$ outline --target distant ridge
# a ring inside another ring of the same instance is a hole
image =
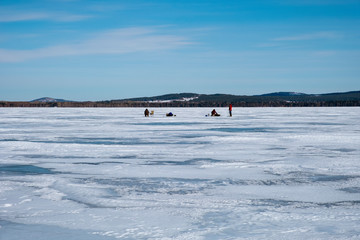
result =
[[[225,102],[230,103],[247,102],[245,103],[260,102],[310,102],[333,101],[360,101],[360,91],[352,91],[348,92],[327,93],[323,94],[310,94],[295,92],[276,92],[259,95],[248,96],[246,95],[217,94],[208,94],[186,93],[167,94],[158,96],[148,97],[132,98],[115,100],[111,100],[111,102],[145,102],[149,103],[158,102],[199,102],[208,102],[221,103]]]
[[[249,96],[243,95],[219,94],[176,93],[157,96],[101,101],[86,101],[80,102],[57,99],[47,97],[34,100],[30,102],[16,102],[0,101],[0,107],[225,107],[231,104],[235,107],[318,107],[351,106],[360,106],[360,91],[352,91],[350,92],[343,92],[319,94],[309,94],[293,92],[277,92],[260,95]]]
[[[199,97],[202,94],[192,93],[177,93],[173,94],[168,94],[159,96],[147,97],[134,98],[126,99],[122,99],[117,101],[137,101],[152,102],[156,102],[175,101],[190,101],[195,99]]]
[[[29,102],[38,102],[47,103],[62,102],[74,102],[72,101],[61,99],[57,99],[48,97],[44,97],[42,98],[36,99]]]
[[[275,93],[271,93],[259,95],[257,96],[295,96],[308,95],[308,94],[296,92],[273,92]]]

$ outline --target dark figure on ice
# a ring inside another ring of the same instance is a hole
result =
[[[215,109],[213,109],[211,113],[211,116],[219,116],[221,115],[217,113]]]
[[[165,115],[168,117],[177,116],[175,115],[171,112],[170,112]]]
[[[145,117],[149,117],[149,110],[147,108],[144,112]]]
[[[232,104],[230,104],[229,107],[229,114],[231,118],[232,116]]]

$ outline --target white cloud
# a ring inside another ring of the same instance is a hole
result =
[[[149,28],[126,28],[122,29],[118,29],[99,34],[98,36],[88,40],[76,44],[60,45],[36,49],[26,50],[18,50],[0,49],[0,62],[20,62],[35,59],[45,58],[49,57],[70,56],[104,54],[122,54],[134,52],[153,51],[178,48],[182,46],[192,44],[191,42],[187,41],[184,37],[172,35],[161,34],[155,31],[155,29]]]
[[[297,35],[293,36],[289,36],[281,37],[273,39],[273,41],[298,41],[305,40],[324,39],[335,39],[341,37],[341,35],[335,32],[329,32],[325,31],[323,32],[319,32],[307,34]]]
[[[81,15],[62,12],[34,12],[36,11],[30,12],[20,11],[8,9],[0,9],[0,22],[6,23],[7,22],[33,21],[46,20],[64,22],[71,22],[84,20],[92,17],[93,16],[85,15]]]
[[[35,12],[31,13],[18,13],[16,14],[12,13],[8,13],[0,12],[0,22],[14,22],[25,21],[29,21],[45,19],[49,17],[47,14]]]
[[[328,51],[324,50],[326,51],[314,51],[313,54],[314,56],[323,57],[327,57],[336,55],[340,52],[338,51],[334,51],[326,50]]]

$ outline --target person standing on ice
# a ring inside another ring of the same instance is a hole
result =
[[[229,107],[229,114],[231,118],[232,116],[232,104],[230,104]]]
[[[145,117],[149,117],[149,110],[147,108],[144,112]]]

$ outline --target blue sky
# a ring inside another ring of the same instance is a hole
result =
[[[360,0],[254,0],[250,1],[184,0],[121,1],[63,0],[44,0],[40,1],[0,0],[0,100],[18,101],[29,100],[45,96],[73,100],[105,100],[185,92],[252,95],[278,91],[290,91],[310,93],[321,93],[360,90]]]

